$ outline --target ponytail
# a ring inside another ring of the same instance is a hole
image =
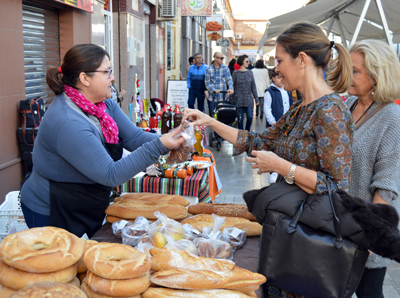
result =
[[[334,49],[338,52],[338,57],[331,61],[326,69],[327,75],[327,82],[330,87],[337,92],[342,93],[346,92],[350,87],[352,80],[352,64],[350,56],[348,52],[343,45],[339,44],[335,44]]]
[[[63,74],[59,73],[58,67],[50,67],[47,71],[46,78],[46,82],[51,90],[56,94],[54,95],[58,95],[62,93],[63,93],[64,84],[62,81],[62,75]]]

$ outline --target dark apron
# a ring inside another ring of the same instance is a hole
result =
[[[109,206],[112,187],[102,185],[97,183],[93,184],[74,183],[58,182],[50,180],[50,225],[64,229],[80,237],[85,233],[91,238],[101,227],[105,216],[105,209]],[[103,143],[104,147],[114,161],[117,161],[122,158],[123,144],[121,137],[119,144],[113,144]]]

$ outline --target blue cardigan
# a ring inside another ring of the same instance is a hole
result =
[[[283,115],[284,110],[283,103],[282,95],[280,90],[274,86],[270,86],[267,90],[270,94],[272,99],[271,106],[271,110],[272,114],[276,120],[277,121],[279,121]],[[291,92],[287,91],[288,93],[290,107],[293,103],[293,98]],[[271,125],[266,120],[266,127],[270,127]]]
[[[108,186],[117,186],[127,181],[153,163],[158,159],[160,155],[165,154],[167,150],[161,142],[158,135],[145,132],[135,126],[113,99],[106,99],[107,112],[115,121],[119,130],[119,135],[123,140],[124,148],[133,152],[115,163],[105,149],[102,143],[103,138],[93,122],[76,106],[70,105],[62,93],[56,97],[50,106],[42,120],[33,150],[33,171],[21,189],[21,200],[31,210],[43,215],[50,215],[50,198],[49,181],[91,184],[97,183]]]

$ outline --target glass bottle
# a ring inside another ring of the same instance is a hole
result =
[[[202,137],[202,133],[200,129],[196,129],[195,132],[196,142],[194,146],[195,149],[198,153],[199,157],[202,157],[203,155]]]

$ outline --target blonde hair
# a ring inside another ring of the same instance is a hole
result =
[[[316,66],[326,70],[327,74],[327,83],[332,89],[340,93],[347,91],[351,84],[352,74],[351,60],[348,51],[340,44],[336,44],[332,47],[331,42],[326,36],[320,27],[314,24],[307,22],[300,22],[292,25],[281,34],[277,39],[277,44],[281,45],[291,56],[294,60],[302,51],[314,60]],[[332,55],[331,51],[334,48],[338,53],[338,57],[331,61]]]
[[[365,67],[369,76],[377,82],[373,85],[374,89],[373,100],[380,104],[390,102],[394,99],[400,98],[400,62],[394,50],[387,44],[378,40],[363,40],[355,43],[350,49],[350,53],[357,52],[363,54],[365,61]]]

